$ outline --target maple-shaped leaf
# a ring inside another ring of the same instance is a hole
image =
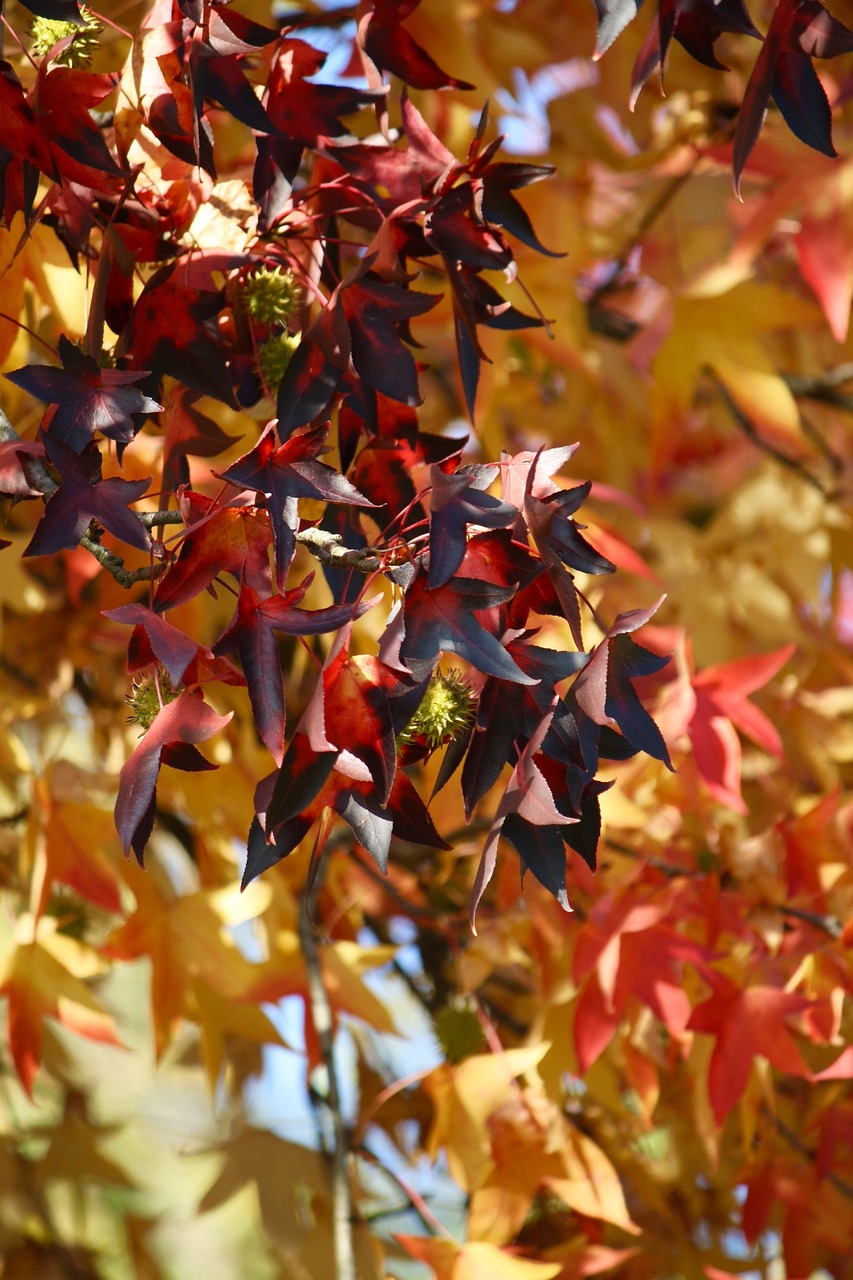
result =
[[[572,576],[563,566],[588,574],[602,574],[615,572],[615,565],[594,549],[582,536],[579,525],[572,517],[589,494],[591,482],[566,490],[557,489],[544,496],[536,496],[533,489],[537,468],[536,463],[530,469],[524,501],[524,513],[531,535],[551,578],[578,648],[582,647],[579,611]]]
[[[215,655],[238,651],[247,681],[256,727],[277,763],[281,766],[285,733],[285,704],[281,664],[275,633],[294,635],[316,635],[339,629],[371,608],[377,597],[352,605],[348,604],[313,610],[297,608],[314,577],[311,573],[297,588],[281,595],[262,598],[250,587],[243,583],[234,618],[212,648]]]
[[[59,337],[58,350],[64,368],[60,369],[44,365],[32,365],[5,375],[13,383],[38,399],[55,406],[45,428],[50,438],[62,440],[79,454],[91,440],[95,431],[115,441],[125,443],[133,438],[142,423],[134,421],[134,416],[159,412],[162,406],[133,385],[146,375],[142,372],[127,372],[101,368],[93,357],[87,356],[63,335]]]
[[[259,787],[255,803],[262,806],[250,837],[243,887],[294,850],[327,808],[346,820],[358,842],[365,848],[382,871],[386,870],[392,836],[434,848],[449,848],[436,831],[425,805],[402,769],[396,771],[387,804],[382,805],[367,767],[354,755],[336,751],[315,752],[304,733],[294,734],[278,775],[273,775]]]
[[[497,637],[483,626],[476,614],[507,602],[515,592],[515,585],[500,585],[458,577],[433,590],[428,585],[426,573],[420,570],[405,594],[403,608],[397,610],[383,636],[379,654],[388,665],[411,672],[418,680],[431,671],[442,651],[455,653],[483,673],[521,684],[533,684],[536,680],[523,672]]]
[[[632,747],[647,753],[672,768],[667,748],[659,729],[643,706],[631,682],[638,677],[653,674],[663,668],[670,659],[643,648],[632,641],[629,634],[643,626],[655,614],[661,600],[647,610],[636,610],[620,614],[592,655],[573,686],[573,693],[579,707],[594,723],[601,726],[616,725]]]
[[[47,59],[41,65],[29,100],[42,128],[52,144],[54,159],[63,177],[86,186],[104,187],[105,181],[107,190],[128,178],[127,172],[121,168],[107,146],[102,133],[90,114],[116,87],[119,77],[114,74],[100,74],[59,65],[49,66]]]
[[[643,85],[657,66],[661,67],[661,82],[671,39],[675,38],[695,60],[714,69],[727,70],[726,66],[717,59],[714,49],[716,40],[724,31],[745,34],[760,38],[760,33],[753,23],[742,0],[697,0],[660,0],[659,8],[636,60],[632,71],[630,104],[633,110]]]
[[[448,76],[400,23],[413,12],[421,0],[360,0],[358,11],[358,42],[364,53],[378,71],[389,71],[414,88],[421,89],[453,88],[463,90],[474,89],[473,84]]]
[[[645,884],[637,883],[608,894],[598,902],[580,930],[572,964],[572,977],[580,992],[573,1031],[581,1071],[587,1071],[611,1041],[630,1002],[636,998],[646,1005],[676,1039],[682,1037],[692,1015],[691,1004],[685,986],[685,967],[689,965],[705,978],[708,974],[708,963],[713,957],[711,950],[684,937],[672,925],[675,890],[669,884],[651,893]]]
[[[360,277],[341,287],[341,303],[349,325],[351,358],[356,373],[371,387],[392,399],[411,406],[421,403],[415,360],[403,341],[409,320],[430,310],[440,301],[440,295],[419,292],[364,276],[360,269]]]
[[[213,396],[233,406],[234,399],[223,349],[213,322],[223,309],[224,297],[222,293],[198,289],[182,280],[181,262],[162,267],[147,283],[135,306],[129,322],[119,341],[119,351],[127,354],[132,367],[137,370],[150,370],[158,382],[164,374],[169,374],[199,393]]]
[[[200,698],[184,690],[172,701],[163,706],[121,770],[115,810],[115,823],[126,856],[132,848],[142,866],[144,850],[153,828],[155,816],[157,778],[162,763],[187,771],[209,770],[217,767],[203,757],[194,744],[208,739],[228,723],[233,713],[220,716]]]
[[[196,657],[198,646],[188,635],[172,625],[149,608],[139,602],[104,611],[105,616],[116,622],[143,628],[147,636],[152,655],[168,673],[174,689],[180,684],[191,661]]]
[[[710,790],[726,803],[740,801],[733,806],[741,812],[746,812],[740,793],[740,747],[736,739],[734,747],[724,727],[732,724],[770,754],[781,757],[782,745],[778,730],[761,710],[748,701],[748,695],[763,687],[789,661],[797,646],[790,645],[768,654],[736,660],[700,671],[691,681],[695,697],[695,709],[688,728],[696,763]]]
[[[299,498],[323,499],[330,502],[370,507],[374,505],[339,472],[318,460],[329,434],[330,424],[326,423],[291,435],[277,448],[273,423],[267,427],[255,447],[221,474],[221,478],[235,485],[264,494],[273,530],[277,580],[282,590],[295,548],[295,535],[298,525],[297,502]]]
[[[741,175],[762,127],[770,99],[774,100],[789,128],[805,144],[829,156],[837,155],[832,141],[830,104],[810,59],[831,58],[853,50],[853,34],[817,0],[780,0],[774,10],[769,29],[743,96],[734,138],[733,159],[735,190],[739,194]]]
[[[467,817],[469,821],[478,802],[498,779],[501,771],[510,758],[516,740],[528,740],[552,705],[557,684],[577,673],[587,661],[587,654],[549,649],[529,642],[535,632],[525,631],[514,634],[506,642],[507,651],[523,671],[536,680],[535,684],[523,686],[489,676],[483,684],[478,701],[476,724],[465,759],[462,775],[462,789]]]
[[[690,1030],[714,1035],[716,1039],[709,1068],[708,1093],[717,1123],[721,1125],[732,1108],[743,1095],[755,1057],[761,1055],[780,1071],[788,1075],[808,1078],[810,1073],[787,1023],[787,1019],[808,1010],[811,1002],[804,996],[774,987],[756,984],[742,989],[726,976],[706,973],[706,979],[711,982],[713,993],[709,999],[695,1008],[687,1025]]]
[[[492,529],[507,526],[519,517],[518,508],[484,492],[497,476],[500,469],[495,466],[464,466],[449,474],[441,466],[432,465],[430,475],[432,489],[430,497],[430,552],[428,581],[431,588],[442,586],[457,572],[465,556],[467,545],[467,531],[469,523]]]
[[[196,405],[199,394],[177,384],[168,396],[159,421],[165,432],[163,452],[162,482],[164,490],[175,491],[181,485],[189,484],[190,474],[188,456],[211,457],[225,451],[237,438],[226,434],[213,419],[204,414]]]
[[[54,935],[43,939],[13,939],[0,960],[0,992],[8,999],[8,1033],[11,1056],[22,1084],[30,1097],[41,1058],[46,1018],[51,1018],[86,1038],[103,1043],[120,1044],[113,1021],[87,987],[63,961],[65,951],[71,952],[68,958],[73,964],[73,953],[79,946],[70,939]]]
[[[483,894],[494,872],[499,839],[508,820],[512,818],[507,835],[521,855],[525,863],[545,888],[555,896],[565,910],[571,910],[565,890],[565,852],[560,832],[564,827],[578,820],[574,815],[564,813],[558,808],[552,791],[536,759],[549,728],[554,710],[553,705],[540,723],[520,754],[498,806],[486,842],[473,887],[470,912],[471,930],[476,933],[476,912]],[[547,829],[548,835],[541,830],[535,834],[533,829]]]
[[[63,549],[75,548],[93,520],[126,544],[146,551],[151,545],[150,535],[128,507],[146,494],[152,478],[129,482],[118,477],[102,479],[102,456],[96,443],[92,441],[79,453],[58,439],[42,434],[46,455],[59,474],[61,483],[48,500],[44,512],[31,540],[23,554],[29,556],[50,554]]]
[[[264,598],[270,594],[271,579],[268,551],[273,539],[267,514],[252,507],[220,504],[203,494],[187,491],[181,497],[181,512],[188,530],[183,539],[178,559],[160,581],[153,604],[157,613],[178,606],[209,587],[218,573],[229,572],[240,582],[244,581]]]

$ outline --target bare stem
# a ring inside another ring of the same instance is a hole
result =
[[[322,861],[313,885],[304,889],[299,912],[299,937],[306,968],[307,993],[312,1020],[319,1044],[326,1076],[325,1094],[320,1096],[327,1111],[331,1126],[331,1141],[327,1152],[331,1168],[333,1235],[337,1280],[357,1280],[352,1226],[353,1210],[349,1173],[349,1142],[343,1118],[338,1085],[331,1002],[323,979],[318,942],[312,921],[315,915],[317,894],[323,871]]]

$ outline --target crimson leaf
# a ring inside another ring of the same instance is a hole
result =
[[[464,466],[451,473],[445,472],[441,466],[433,465],[431,470],[429,587],[436,588],[447,582],[460,567],[467,549],[467,529],[469,523],[493,529],[509,525],[520,516],[517,508],[484,492],[496,477],[499,469],[494,466]]]

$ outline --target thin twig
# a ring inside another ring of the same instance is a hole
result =
[[[328,1112],[332,1130],[330,1149],[328,1153],[331,1169],[333,1236],[337,1280],[357,1280],[353,1236],[353,1208],[348,1166],[349,1144],[343,1118],[338,1085],[331,1002],[324,982],[317,939],[312,921],[316,911],[316,898],[323,871],[322,860],[312,887],[305,886],[300,904],[298,930],[306,971],[307,994],[313,1024],[319,1044],[326,1075],[326,1090],[323,1102]]]
[[[759,449],[766,453],[783,466],[797,474],[826,498],[830,497],[821,481],[807,470],[799,459],[786,453],[761,436],[753,423],[736,402],[723,381],[713,370],[708,368],[707,372],[715,384],[730,413],[741,430]]]

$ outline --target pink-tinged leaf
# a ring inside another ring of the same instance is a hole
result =
[[[598,19],[598,27],[596,45],[593,56],[595,60],[600,59],[617,37],[636,16],[643,0],[595,0],[595,6]]]
[[[853,1078],[853,1046],[847,1046],[829,1067],[815,1073],[811,1078],[815,1081],[847,1079]]]
[[[145,496],[152,478],[128,482],[120,478],[101,479],[102,457],[97,445],[91,441],[80,454],[58,439],[42,435],[46,455],[60,475],[61,484],[48,500],[43,515],[25,552],[25,556],[44,555],[76,547],[92,521],[96,521],[121,541],[145,551],[152,545],[147,531],[127,506]]]
[[[802,214],[800,230],[795,238],[801,274],[814,292],[825,314],[836,343],[843,344],[847,337],[853,293],[853,220],[849,201],[845,200],[840,182],[828,208]]]
[[[105,616],[116,622],[136,627],[141,626],[146,632],[153,654],[169,674],[174,689],[180,684],[190,662],[196,657],[198,646],[195,641],[142,604],[129,604],[104,612]]]
[[[27,478],[25,467],[26,459],[35,458],[41,460],[45,455],[44,446],[38,441],[18,441],[14,439],[0,442],[0,494],[17,499],[41,497],[41,490],[32,487]]]
[[[153,828],[155,813],[156,787],[161,761],[181,769],[216,768],[195,751],[194,744],[207,740],[228,723],[234,713],[220,716],[203,700],[186,691],[161,708],[151,725],[121,771],[115,811],[115,823],[126,856],[132,847],[141,866],[145,846]]]

